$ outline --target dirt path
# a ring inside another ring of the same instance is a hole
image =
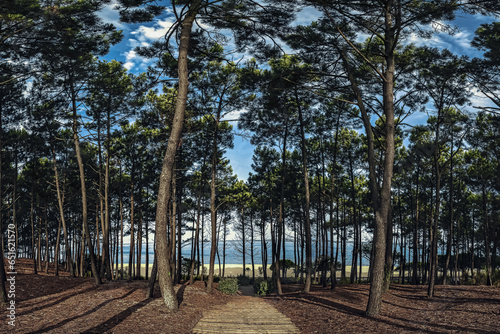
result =
[[[204,312],[203,316],[194,328],[193,333],[201,334],[216,333],[276,333],[300,333],[296,326],[290,321],[290,319],[281,313],[274,307],[265,301],[257,297],[249,296],[254,293],[250,288],[242,287],[238,298],[224,305],[220,305],[215,307],[209,311]]]

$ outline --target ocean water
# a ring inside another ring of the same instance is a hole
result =
[[[226,264],[243,264],[242,247],[242,241],[230,240],[226,242]],[[254,241],[254,258],[255,264],[262,265],[261,241]],[[294,262],[294,243],[289,241],[285,242],[285,250],[286,258]],[[210,242],[205,242],[203,247],[204,251],[203,253],[204,263],[209,263],[210,249]],[[348,242],[346,246],[346,263],[350,266],[352,257],[352,243]],[[187,243],[182,248],[181,256],[189,258],[191,255],[191,243]],[[250,264],[251,262],[250,242],[246,242],[246,265]],[[130,248],[129,245],[124,245],[124,263],[128,265]],[[149,244],[149,261],[152,265],[154,257],[154,251],[152,243]],[[272,255],[271,246],[271,242],[267,242],[268,258],[268,265],[270,264]],[[221,265],[223,261],[223,246],[221,241],[218,247]],[[146,258],[146,248],[143,244],[141,259],[141,263],[145,264]],[[313,260],[316,258],[314,243],[312,249]],[[363,265],[368,265],[368,261],[365,257],[363,260]],[[339,247],[339,261],[341,261],[341,251]],[[216,255],[215,263],[218,264],[218,259]],[[284,257],[281,253],[280,258]],[[200,258],[201,256],[201,248],[200,250]],[[334,243],[334,250],[336,245]],[[114,259],[116,256],[115,252]]]

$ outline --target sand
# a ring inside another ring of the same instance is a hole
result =
[[[243,264],[225,264],[225,266],[220,265],[216,263],[214,269],[214,274],[217,276],[231,277],[235,277],[243,274]],[[263,277],[262,268],[262,264],[255,264],[255,277]],[[368,277],[369,266],[363,266],[362,270],[362,274],[363,278]],[[246,275],[249,277],[252,277],[252,265],[247,265]],[[295,276],[293,269],[289,269],[286,276],[291,278]],[[145,277],[145,272],[146,268],[145,264],[141,264],[141,276]],[[209,269],[209,265],[205,264],[204,267],[204,271],[205,275],[208,275]],[[268,264],[267,275],[269,276],[273,275]],[[346,270],[346,277],[350,277],[350,266]],[[123,267],[126,274],[128,271],[128,265],[124,265]],[[149,264],[149,275],[151,272],[153,264]],[[340,275],[340,271],[337,271],[337,277],[341,276]]]

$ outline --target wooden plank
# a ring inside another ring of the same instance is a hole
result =
[[[253,333],[267,333],[271,334],[300,333],[297,327],[292,323],[290,319],[279,312],[276,308],[260,299],[255,297],[241,296],[237,300],[205,312],[202,318],[195,327],[193,332],[201,334],[216,333],[232,333],[236,334]]]

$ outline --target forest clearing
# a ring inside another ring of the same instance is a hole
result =
[[[500,1],[491,0],[0,0],[0,260],[0,305],[3,320],[0,329],[23,333],[230,332],[240,331],[306,333],[499,332],[500,233]]]
[[[148,281],[117,281],[95,286],[91,278],[70,278],[68,272],[62,272],[59,277],[42,273],[38,275],[29,274],[31,267],[29,261],[22,259],[19,272],[26,272],[17,276],[17,315],[15,328],[9,328],[5,321],[0,322],[0,332],[5,333],[161,333],[190,334],[205,313],[228,302],[237,305],[240,295],[226,295],[217,290],[212,294],[206,294],[204,283],[197,280],[193,286],[186,283],[178,284],[175,288],[180,304],[179,311],[169,311],[162,302],[158,287],[153,298],[144,298]],[[500,332],[500,288],[481,286],[437,286],[435,298],[427,298],[425,286],[417,286],[393,284],[384,297],[384,302],[380,316],[376,318],[365,317],[364,312],[369,293],[367,284],[350,284],[338,286],[333,290],[314,285],[310,294],[304,294],[302,284],[283,285],[283,295],[279,297],[274,294],[263,297],[251,297],[265,301],[290,318],[294,325],[303,333],[472,333],[483,334]]]

